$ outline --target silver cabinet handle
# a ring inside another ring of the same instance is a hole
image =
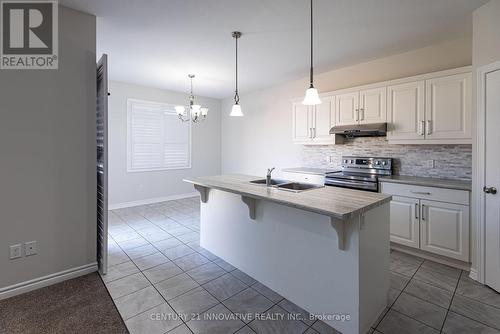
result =
[[[364,120],[365,118],[365,111],[364,113],[365,109],[363,108],[361,108],[360,111],[361,111],[361,115],[360,120]]]
[[[421,136],[424,136],[425,134],[425,122],[423,119],[421,122]]]
[[[431,120],[427,120],[427,135],[430,135],[432,132],[432,122]]]
[[[421,206],[422,211],[421,214],[421,220],[424,221],[425,221],[425,206],[423,203]]]
[[[312,128],[309,128],[309,138],[312,139],[313,138],[312,135]]]
[[[413,194],[426,195],[430,195],[433,193],[429,192],[413,191],[409,191]]]
[[[355,108],[356,114],[356,121],[359,121],[359,110],[360,110],[358,107],[356,110]]]
[[[314,132],[313,138],[316,138],[316,128],[313,128],[313,134]]]
[[[419,204],[417,203],[415,203],[415,219],[418,220],[419,218]]]

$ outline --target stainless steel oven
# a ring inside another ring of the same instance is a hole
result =
[[[342,158],[342,170],[340,171],[327,173],[325,179],[325,186],[335,186],[369,191],[378,192],[378,177],[381,175],[392,175],[392,158],[363,157],[346,156]]]

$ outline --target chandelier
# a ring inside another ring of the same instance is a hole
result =
[[[176,112],[179,118],[182,122],[186,122],[190,120],[195,123],[201,122],[207,117],[209,109],[205,107],[201,107],[201,105],[195,104],[195,98],[193,92],[193,78],[196,76],[193,74],[188,74],[189,79],[190,77],[191,87],[189,99],[189,104],[187,107],[183,106],[175,106]],[[186,113],[186,107],[188,110],[189,114]]]

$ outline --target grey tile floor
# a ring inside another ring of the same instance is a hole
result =
[[[259,282],[201,247],[199,243],[199,197],[109,211],[109,264],[108,273],[103,279],[130,333],[167,333],[171,334],[194,333],[263,333],[291,333],[324,334],[339,333],[321,321],[310,320],[308,313]],[[373,333],[395,334],[406,333],[500,333],[500,294],[469,279],[466,272],[398,252],[392,251],[390,263],[390,289],[388,297],[389,305],[374,325]],[[260,313],[268,316],[256,319],[235,316]]]

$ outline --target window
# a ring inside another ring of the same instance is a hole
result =
[[[178,118],[173,105],[163,103],[131,99],[127,99],[127,172],[133,172],[191,168],[191,122],[181,122]]]

